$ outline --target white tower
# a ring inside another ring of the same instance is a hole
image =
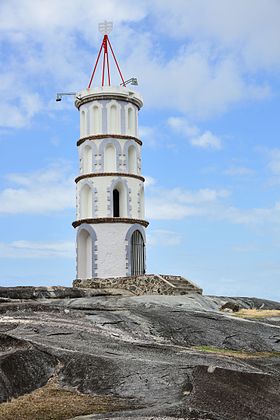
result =
[[[141,149],[142,143],[138,136],[138,112],[143,104],[141,97],[127,87],[124,81],[107,35],[108,31],[107,21],[103,40],[89,86],[86,90],[77,93],[75,104],[80,113],[80,138],[77,143],[80,161],[80,174],[76,179],[76,220],[73,224],[77,232],[77,279],[84,279],[117,277],[141,275],[145,273],[145,229],[148,225],[144,213],[144,179],[141,174]],[[122,79],[122,86],[116,87],[110,86],[110,77],[108,51],[108,44],[111,49],[116,65]],[[103,48],[102,87],[91,88],[91,83]],[[105,74],[107,74],[108,86],[104,85]]]

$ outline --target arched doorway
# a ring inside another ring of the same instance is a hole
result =
[[[144,241],[142,235],[139,230],[135,230],[131,237],[131,274],[132,276],[136,276],[145,274],[145,246]]]

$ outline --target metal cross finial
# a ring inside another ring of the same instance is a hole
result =
[[[99,31],[104,35],[107,35],[112,31],[113,27],[113,22],[105,20],[106,21],[100,22],[98,26]]]

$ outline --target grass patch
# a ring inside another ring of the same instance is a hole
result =
[[[257,319],[275,317],[280,317],[280,310],[272,310],[252,309],[242,309],[237,312],[232,313],[232,315],[243,318],[252,318]]]
[[[73,417],[95,413],[103,413],[131,408],[133,402],[110,396],[94,396],[66,390],[59,388],[57,380],[51,379],[45,386],[30,393],[11,400],[0,405],[0,419],[11,420],[19,419],[24,420],[66,420]]]
[[[249,352],[230,349],[226,349],[208,346],[193,346],[192,349],[197,350],[203,352],[216,354],[224,356],[228,356],[240,358],[263,358],[276,357],[280,357],[280,352],[274,352],[276,351],[268,352]]]

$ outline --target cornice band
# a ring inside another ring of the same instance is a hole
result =
[[[79,146],[83,143],[88,140],[92,141],[93,140],[98,140],[108,138],[120,139],[120,140],[124,139],[125,140],[132,140],[139,144],[140,146],[143,144],[141,140],[136,137],[132,136],[125,135],[119,134],[100,134],[98,135],[93,135],[80,138],[77,142],[77,146]]]
[[[97,94],[99,95],[94,94],[90,94],[81,98],[77,98],[75,102],[75,105],[78,109],[83,105],[89,102],[97,101],[102,100],[115,100],[132,103],[137,106],[138,110],[140,110],[143,104],[141,100],[135,97],[131,97],[131,96],[127,97],[116,93],[109,93],[111,94],[105,93],[107,94]]]
[[[149,222],[141,219],[126,218],[118,217],[107,217],[105,218],[93,218],[81,219],[76,221],[71,224],[75,228],[79,226],[84,223],[89,224],[112,223],[121,223],[134,224],[138,224],[142,225],[146,228],[149,224]]]
[[[139,175],[127,173],[119,172],[103,172],[105,173],[100,172],[98,173],[90,173],[81,175],[77,177],[76,176],[75,182],[77,183],[81,180],[83,179],[97,177],[108,176],[112,176],[129,177],[137,179],[143,182],[145,182],[145,178]]]

